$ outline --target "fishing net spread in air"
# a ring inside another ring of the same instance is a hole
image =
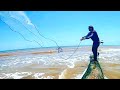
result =
[[[60,47],[56,41],[50,38],[46,37],[40,33],[40,31],[32,22],[29,18],[24,11],[1,11],[0,14],[0,19],[6,24],[7,24],[12,31],[17,33],[23,37],[24,39],[25,40],[32,43],[36,43],[36,44],[40,46],[38,47],[47,47],[49,44],[49,46],[52,45],[56,46],[56,49],[58,53],[63,52],[64,52],[63,48]],[[60,55],[61,58],[63,59],[67,59],[71,58],[78,49],[78,48],[80,44],[80,42],[77,47],[76,46],[75,50],[73,50],[71,54],[65,58],[61,57],[64,55]]]

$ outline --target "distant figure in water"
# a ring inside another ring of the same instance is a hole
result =
[[[58,47],[58,53],[63,52],[62,48],[60,47]]]
[[[93,42],[92,50],[94,57],[94,61],[97,61],[97,57],[99,54],[97,51],[100,44],[100,42],[97,32],[95,31],[93,26],[89,26],[88,28],[90,32],[85,36],[80,39],[81,41],[86,39],[90,39],[91,38]]]

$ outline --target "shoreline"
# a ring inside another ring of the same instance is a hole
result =
[[[37,50],[42,49],[40,50],[45,49],[50,49],[58,47],[56,46],[53,46],[49,47],[43,47],[39,48],[41,47],[32,48],[28,48],[16,49],[4,50],[0,50],[0,53],[12,52],[17,51],[32,50]],[[102,45],[99,47],[115,47],[113,46],[117,47],[120,47],[120,45]],[[74,45],[72,46],[60,46],[63,48],[72,48],[73,46],[73,48],[78,46]],[[86,47],[91,47],[92,45],[93,44],[89,45],[81,45],[79,46]]]
[[[4,68],[4,65],[8,67],[5,70],[6,70],[6,74],[9,72],[11,72],[12,69],[13,71],[13,74],[17,72],[13,70],[18,69],[18,72],[31,72],[32,74],[30,77],[26,77],[24,78],[29,78],[31,79],[33,74],[39,73],[46,73],[42,76],[47,78],[47,75],[53,77],[57,78],[55,79],[63,78],[68,79],[77,78],[79,79],[80,74],[82,74],[84,70],[88,67],[89,62],[89,58],[88,60],[91,50],[91,46],[87,47],[87,46],[82,47],[84,48],[79,48],[79,49],[75,57],[72,59],[73,61],[74,62],[74,58],[76,63],[70,63],[72,62],[68,60],[66,61],[62,60],[58,60],[60,59],[57,55],[57,50],[54,50],[50,48],[40,49],[31,49],[27,51],[28,50],[20,50],[22,51],[17,50],[8,52],[4,52],[0,53],[0,59],[2,60],[1,66],[2,64]],[[120,79],[120,61],[119,63],[120,57],[120,47],[117,47],[113,46],[107,47],[101,46],[100,49],[103,49],[100,55],[103,56],[99,58],[102,60],[99,60],[99,62],[105,76],[109,79]],[[64,50],[63,57],[68,57],[66,56],[73,52],[75,47],[74,48],[66,47]],[[14,67],[14,63],[19,66],[20,63],[23,67],[18,67],[16,69],[16,66]],[[9,66],[10,68],[12,67],[8,64],[13,65],[13,68],[9,71],[8,69]],[[4,60],[9,60],[6,62],[4,64]],[[47,59],[50,58],[46,56],[51,56],[51,59]],[[24,63],[29,66],[24,66]],[[61,66],[66,68],[61,69]],[[78,75],[78,77],[74,76],[77,75]],[[29,65],[29,63],[30,63],[32,65]],[[4,70],[1,72],[5,72]],[[9,61],[10,58],[10,63]],[[32,63],[29,62],[34,62]],[[61,55],[60,53],[59,55]],[[25,55],[25,59],[24,57]],[[51,67],[52,65],[52,69]],[[10,64],[11,63],[13,64]],[[1,74],[3,73],[0,73]]]

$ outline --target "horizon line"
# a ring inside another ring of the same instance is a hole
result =
[[[11,51],[20,50],[32,49],[36,49],[49,48],[54,48],[59,46],[50,46],[51,47],[39,47],[27,48],[23,48],[13,49],[1,50],[0,51],[1,52]],[[78,45],[72,45],[70,46],[60,46],[61,47],[74,47]],[[100,45],[103,46],[120,46],[120,45]],[[83,46],[93,46],[91,45],[81,45],[78,47]]]

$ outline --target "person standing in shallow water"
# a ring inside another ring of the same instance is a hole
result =
[[[90,32],[85,36],[80,39],[81,41],[86,39],[90,39],[91,38],[93,42],[92,49],[92,50],[94,57],[94,61],[97,61],[97,55],[99,55],[99,53],[97,51],[100,44],[100,42],[97,32],[95,31],[93,26],[89,26],[88,28]]]

